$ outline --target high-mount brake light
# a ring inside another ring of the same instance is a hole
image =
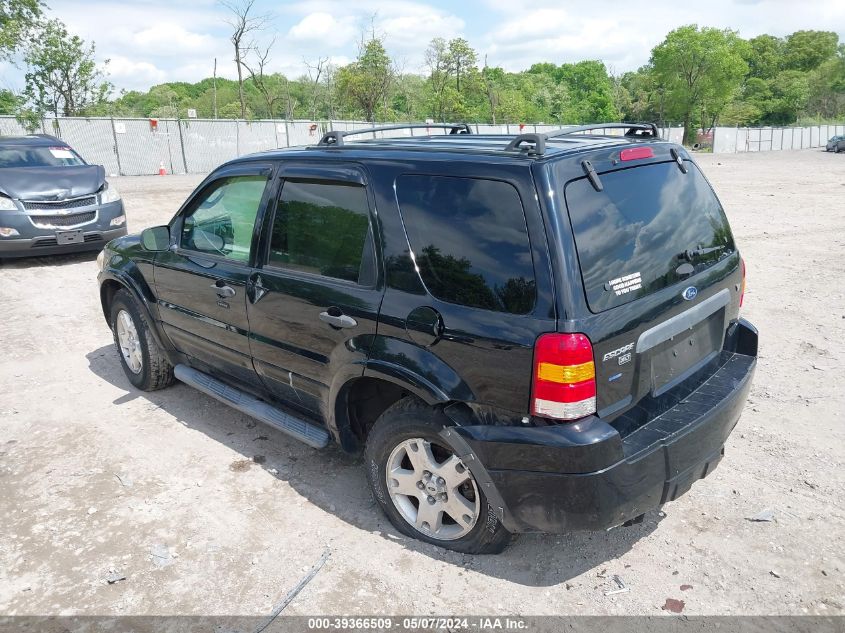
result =
[[[636,147],[624,149],[620,153],[620,161],[627,161],[636,160],[654,157],[654,153],[651,147]]]
[[[564,421],[578,419],[596,412],[596,392],[595,371],[592,344],[584,334],[576,333],[565,334],[551,333],[541,335],[535,343],[531,409],[533,415]]]

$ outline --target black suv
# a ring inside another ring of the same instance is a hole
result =
[[[73,149],[60,139],[46,134],[20,137],[0,137],[0,257],[22,257],[84,251],[99,250],[109,241],[127,233],[126,221],[123,204],[116,189],[106,181],[104,166],[87,164]]]
[[[349,142],[350,133],[330,132],[315,146],[250,155],[222,165],[199,186],[169,224],[109,243],[101,260],[100,297],[129,381],[142,390],[160,389],[176,378],[319,449],[332,441],[348,452],[364,450],[367,476],[376,499],[397,529],[410,536],[451,549],[475,553],[501,551],[515,532],[597,530],[641,520],[643,513],[677,497],[715,468],[743,408],[756,364],[757,330],[738,316],[744,292],[744,266],[721,206],[708,182],[682,147],[659,140],[653,125],[627,124],[619,137],[606,133],[620,124],[568,128],[551,134],[471,135],[466,125],[442,125],[450,134]]]

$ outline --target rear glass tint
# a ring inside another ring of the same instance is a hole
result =
[[[689,276],[679,267],[687,263],[686,272],[698,273],[734,252],[734,242],[726,217],[712,189],[694,164],[687,162],[688,173],[684,174],[673,161],[621,170],[600,175],[604,191],[597,192],[586,178],[577,180],[566,185],[565,196],[575,239],[588,304],[593,312],[599,312],[634,300],[681,281]]]
[[[527,314],[534,307],[536,292],[533,264],[523,208],[517,190],[508,183],[483,179],[418,175],[403,175],[397,181],[397,196],[408,237],[419,273],[429,292],[440,300],[466,306],[516,314]]]

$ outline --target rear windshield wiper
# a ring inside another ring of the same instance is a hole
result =
[[[678,255],[678,259],[685,259],[689,261],[708,254],[720,251],[725,249],[724,245],[710,247],[693,249],[689,249]]]

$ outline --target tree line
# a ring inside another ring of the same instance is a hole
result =
[[[278,46],[272,35],[272,15],[255,13],[253,0],[223,0],[220,5],[226,9],[237,80],[223,79],[214,75],[195,83],[171,82],[153,86],[147,91],[115,91],[108,79],[108,65],[95,63],[95,46],[70,33],[58,19],[49,19],[39,0],[0,0],[0,61],[22,60],[25,70],[25,89],[19,94],[0,89],[0,113],[15,114],[24,122],[33,123],[45,115],[186,118],[190,108],[201,118],[362,119],[372,121],[470,121],[474,122],[571,124],[619,121],[651,121],[685,126],[685,142],[693,143],[698,132],[719,125],[786,125],[807,121],[841,121],[845,114],[845,46],[832,31],[797,31],[785,37],[763,35],[744,40],[737,31],[687,25],[673,30],[653,48],[648,63],[635,71],[617,74],[598,59],[559,64],[539,61],[523,72],[511,72],[488,64],[465,38],[434,38],[425,51],[423,73],[408,72],[387,51],[384,37],[371,27],[361,32],[355,61],[338,67],[324,57],[303,60],[306,71],[296,78],[269,71]]]

